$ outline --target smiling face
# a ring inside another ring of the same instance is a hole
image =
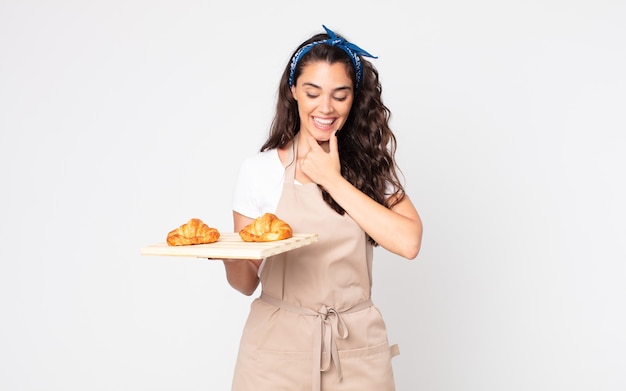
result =
[[[300,120],[300,131],[308,133],[319,142],[325,142],[337,131],[341,129],[347,119],[351,109],[354,97],[353,83],[349,73],[349,68],[343,63],[330,63],[323,61],[317,61],[304,66],[295,84],[291,89],[293,97],[297,101]]]

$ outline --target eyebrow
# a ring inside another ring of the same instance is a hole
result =
[[[351,90],[353,89],[349,86],[342,86],[334,89],[333,92],[335,92],[345,90]],[[313,83],[307,82],[303,83],[303,86],[308,86],[313,87],[319,89],[321,89],[321,87]]]

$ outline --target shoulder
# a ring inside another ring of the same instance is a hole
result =
[[[242,173],[250,173],[254,175],[259,174],[275,172],[279,172],[282,173],[283,167],[276,149],[273,149],[264,151],[248,157],[242,162],[241,169]]]
[[[257,153],[244,159],[239,170],[239,177],[238,179],[239,187],[246,187],[255,191],[261,191],[268,188],[272,189],[276,186],[282,183],[283,176],[285,169],[281,163],[276,149],[270,149],[270,150]]]

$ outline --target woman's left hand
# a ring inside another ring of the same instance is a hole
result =
[[[320,144],[312,137],[307,138],[310,149],[304,157],[301,166],[302,172],[310,178],[314,182],[324,187],[329,182],[341,176],[341,168],[338,147],[337,135],[331,135],[328,144],[329,150],[327,153]]]

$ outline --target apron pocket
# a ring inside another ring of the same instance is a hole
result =
[[[395,386],[391,358],[399,352],[396,345],[391,346],[388,342],[370,347],[339,351],[339,360],[343,376],[343,380],[339,382],[334,365],[326,372],[322,376],[322,382],[324,389],[328,388],[333,390],[352,391],[372,390],[381,391],[395,391]]]
[[[241,352],[236,371],[233,391],[310,391],[312,386],[311,381],[311,352],[293,352],[266,350],[258,349]]]

